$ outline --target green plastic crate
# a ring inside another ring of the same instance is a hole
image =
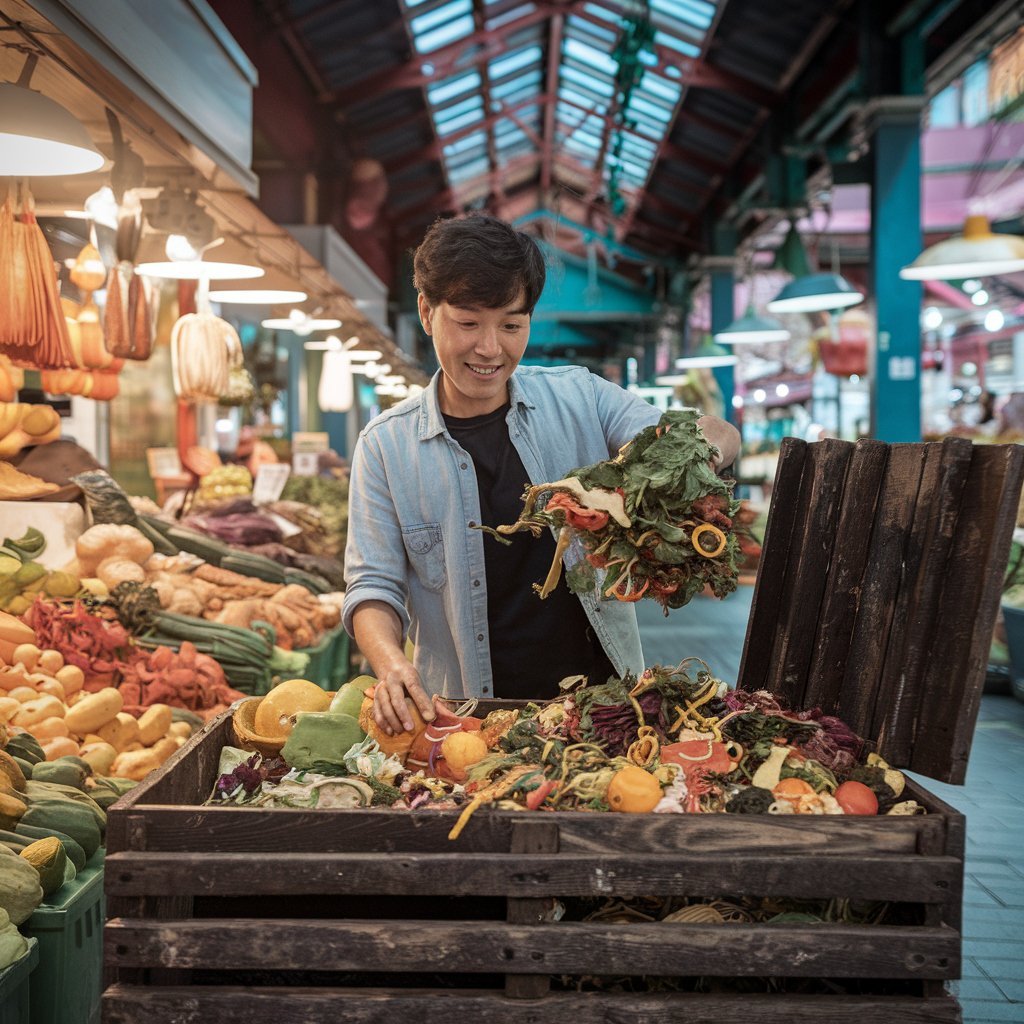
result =
[[[30,978],[30,1024],[99,1024],[102,987],[102,943],[105,908],[103,885],[105,850],[101,848],[72,882],[66,884],[41,905],[20,927],[23,934],[39,939],[39,965]]]
[[[40,960],[38,942],[35,938],[28,938],[29,949],[27,954],[10,966],[0,971],[0,1021],[4,1024],[30,1024],[30,976]]]
[[[326,633],[320,643],[314,647],[295,649],[310,656],[306,670],[302,673],[302,677],[313,682],[324,690],[335,691],[348,681],[350,674],[349,654],[350,648],[349,637],[342,625]],[[259,686],[255,691],[255,695],[260,696],[265,695],[272,686]]]

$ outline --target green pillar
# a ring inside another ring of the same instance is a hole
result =
[[[920,441],[920,324],[921,284],[899,278],[899,269],[919,256],[922,246],[920,211],[920,102],[918,97],[887,97],[874,123],[871,157],[872,169],[870,257],[871,265],[871,291],[875,298],[877,326],[876,363],[873,379],[872,436],[887,442],[911,442]]]
[[[712,335],[728,326],[735,319],[734,304],[734,257],[737,237],[735,228],[728,225],[718,224],[714,231],[715,256],[707,261],[710,269],[711,329]],[[723,397],[724,407],[723,418],[735,424],[736,412],[732,404],[734,392],[734,367],[728,366],[712,369]]]

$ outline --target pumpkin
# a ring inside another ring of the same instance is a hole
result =
[[[68,860],[66,853],[59,839],[54,836],[36,841],[23,850],[20,855],[38,872],[44,897],[48,897],[64,884],[64,875]]]
[[[28,940],[19,932],[15,925],[11,922],[6,910],[0,909],[0,971],[12,965],[26,955],[29,950]]]
[[[38,871],[29,862],[5,847],[0,847],[0,909],[6,912],[12,924],[19,925],[28,919],[44,898]]]
[[[333,713],[346,714],[358,719],[363,704],[365,688],[376,684],[376,680],[372,676],[364,675],[345,683],[331,702],[329,710]]]
[[[48,782],[73,787],[84,791],[85,781],[89,774],[88,770],[71,758],[43,762],[33,767],[32,782]]]
[[[0,792],[0,829],[7,831],[12,831],[26,812],[26,803],[10,793]]]
[[[73,865],[76,871],[80,871],[85,867],[86,859],[84,851],[78,843],[70,837],[56,830],[31,826],[20,822],[14,831],[17,835],[32,839],[41,839],[53,836],[59,840],[64,848],[68,858]]]
[[[53,797],[34,800],[22,817],[20,824],[24,824],[53,829],[65,833],[81,846],[88,860],[94,855],[101,845],[101,833],[91,809],[59,795]]]
[[[651,812],[660,801],[662,796],[661,785],[654,776],[638,766],[630,766],[622,769],[613,776],[606,793],[606,801],[612,811],[631,812]]]

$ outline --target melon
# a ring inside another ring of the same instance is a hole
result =
[[[295,716],[301,712],[326,712],[330,708],[331,698],[329,694],[308,680],[294,679],[283,682],[269,692],[262,700],[256,710],[254,722],[255,732],[260,736],[272,739],[286,739],[290,734],[295,722]]]
[[[364,698],[364,690],[376,684],[376,679],[367,675],[358,677],[343,685],[332,701],[330,707],[330,712],[346,714],[358,719]]]

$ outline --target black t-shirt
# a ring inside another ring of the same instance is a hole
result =
[[[511,546],[505,546],[485,533],[484,544],[491,660],[495,697],[507,699],[546,699],[558,696],[557,682],[570,675],[615,672],[595,636],[579,599],[570,593],[564,581],[542,602],[532,586],[543,582],[554,558],[556,543],[551,531],[545,530],[539,539],[526,532],[510,535]],[[482,524],[491,528],[516,522],[522,510],[522,496],[529,483],[529,476],[510,438],[506,417],[511,406],[507,405],[484,416],[469,418],[444,417],[449,433],[473,459],[478,485]]]

